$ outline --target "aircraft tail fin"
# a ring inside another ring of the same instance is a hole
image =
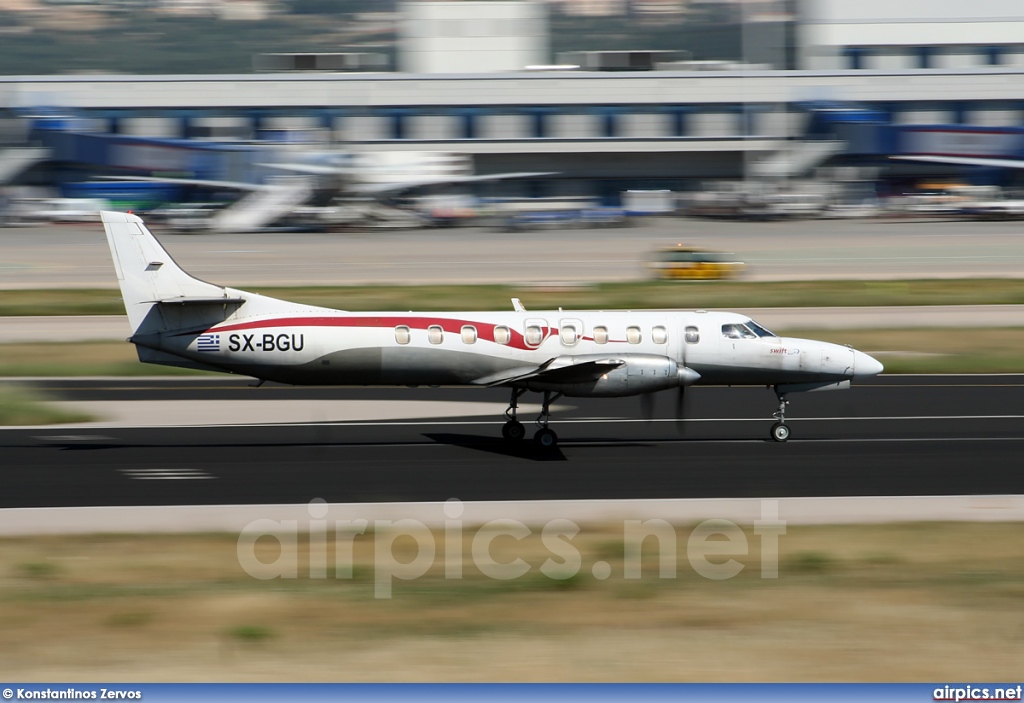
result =
[[[101,215],[127,314],[134,335],[178,329],[194,324],[214,322],[224,319],[244,301],[239,292],[196,279],[181,269],[146,227],[139,217],[127,213],[103,211]]]

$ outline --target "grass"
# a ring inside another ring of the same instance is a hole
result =
[[[144,364],[138,360],[134,345],[124,342],[82,342],[78,343],[30,343],[0,344],[0,377],[37,376],[138,376],[161,375],[201,375],[207,372]]]
[[[69,411],[47,402],[46,398],[34,391],[14,386],[0,385],[0,425],[42,425],[66,423],[83,422],[93,419],[87,414]],[[41,568],[47,564],[40,564]]]
[[[835,559],[828,554],[818,551],[804,551],[794,555],[788,566],[797,573],[823,573],[831,570],[835,568],[836,564]]]
[[[563,308],[594,309],[725,308],[765,307],[1024,304],[1024,279],[906,280],[902,281],[692,282],[644,281],[547,288],[535,286],[491,285],[443,286],[383,286],[260,288],[255,292],[296,302],[348,310],[418,310],[451,311],[474,309],[510,309],[510,297],[521,297],[528,308],[537,310]],[[113,289],[52,290],[0,290],[0,316],[124,314],[119,294]]]
[[[0,316],[93,315],[124,314],[124,305],[119,292],[115,289],[45,289],[41,290],[0,290]]]
[[[59,572],[59,568],[55,563],[46,561],[30,561],[22,564],[18,566],[19,573],[26,578],[40,580],[48,580],[56,577]]]
[[[125,627],[141,627],[149,624],[153,619],[153,614],[150,612],[125,612],[121,613],[114,613],[105,619],[104,624],[110,627],[124,628]]]
[[[228,629],[225,634],[234,639],[246,642],[260,642],[271,638],[274,634],[273,630],[267,627],[256,625],[240,625]]]
[[[539,528],[523,540],[497,539],[490,544],[493,560],[507,564],[520,557],[532,568],[523,577],[502,582],[485,577],[470,559],[476,530],[465,527],[462,542],[463,578],[445,578],[444,553],[444,533],[435,531],[436,558],[422,578],[394,581],[391,600],[374,598],[374,534],[354,537],[354,560],[358,579],[309,578],[309,543],[301,536],[297,548],[298,579],[257,580],[240,568],[235,535],[109,535],[0,539],[0,677],[59,681],[123,679],[125,670],[136,680],[557,681],[1005,680],[1019,674],[1020,633],[1024,630],[1024,533],[1018,524],[923,524],[791,527],[779,539],[779,578],[760,579],[760,537],[745,529],[748,553],[730,555],[745,566],[738,576],[724,581],[705,580],[690,565],[685,550],[692,527],[676,526],[676,578],[658,578],[657,550],[644,551],[642,579],[624,579],[623,529],[614,525],[586,525],[570,542],[581,554],[582,569],[565,580],[550,579],[538,570],[547,559],[560,559],[543,544]],[[279,545],[256,542],[257,558],[268,563],[279,557]],[[609,564],[610,577],[599,580],[591,568],[600,561]],[[328,565],[334,565],[334,539],[327,540]],[[409,559],[397,540],[395,559]],[[29,564],[53,564],[44,573]]]

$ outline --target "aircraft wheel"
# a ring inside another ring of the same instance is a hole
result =
[[[523,439],[525,435],[525,429],[522,423],[514,420],[510,420],[503,425],[502,432],[504,439],[511,441],[519,441]]]
[[[780,422],[771,426],[771,438],[777,442],[784,442],[788,440],[790,436],[790,430],[788,426]]]
[[[534,441],[537,446],[542,449],[551,449],[557,446],[558,439],[556,434],[554,431],[547,428],[539,429],[534,436]]]

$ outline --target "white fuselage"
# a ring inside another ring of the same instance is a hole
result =
[[[327,385],[472,385],[481,379],[516,368],[537,366],[555,358],[663,358],[701,374],[698,383],[737,385],[808,383],[849,380],[858,375],[874,375],[880,367],[873,358],[847,347],[823,342],[774,336],[736,313],[693,311],[555,311],[432,313],[354,313],[314,308],[290,310],[247,317],[236,314],[202,332],[162,334],[141,344],[224,370],[287,383]],[[577,388],[580,395],[626,395],[651,390],[640,383],[631,391],[610,393]],[[749,335],[751,328],[763,335]]]

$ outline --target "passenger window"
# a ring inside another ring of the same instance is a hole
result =
[[[665,344],[667,341],[667,331],[665,327],[661,326],[655,326],[652,330],[652,341],[656,344]]]
[[[509,328],[505,326],[496,326],[494,329],[494,342],[501,345],[506,345],[510,343],[511,339],[511,334]]]
[[[536,325],[530,325],[526,327],[525,341],[528,346],[539,346],[543,340],[543,333],[541,327]]]
[[[687,326],[685,329],[685,335],[684,335],[686,343],[691,344],[697,344],[700,340],[699,328],[695,326]]]
[[[395,338],[397,343],[402,345],[409,344],[411,337],[410,328],[407,326],[397,326],[395,329]]]
[[[626,334],[627,342],[630,344],[639,344],[642,340],[642,336],[640,328],[636,326],[627,327]]]
[[[437,325],[433,325],[428,328],[427,334],[428,340],[431,344],[441,344],[443,341],[443,328]]]
[[[461,335],[463,343],[468,344],[474,344],[477,339],[477,331],[475,327],[466,325],[461,328]]]
[[[597,326],[593,328],[593,339],[596,344],[606,344],[609,337],[607,327],[603,326]]]
[[[562,344],[566,346],[572,346],[576,344],[578,340],[578,334],[576,326],[571,324],[566,324],[561,327],[560,336]]]

